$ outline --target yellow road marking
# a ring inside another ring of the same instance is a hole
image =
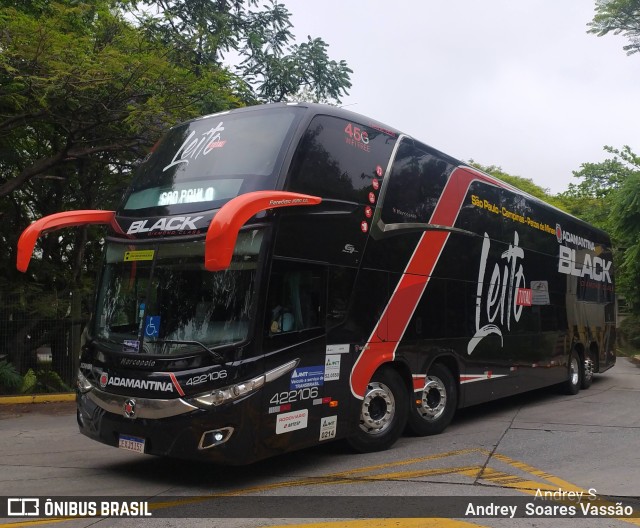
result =
[[[505,455],[497,454],[481,448],[473,448],[441,453],[398,461],[362,467],[316,477],[306,477],[301,479],[247,487],[232,491],[186,498],[173,501],[150,503],[149,510],[155,510],[200,503],[222,497],[238,496],[286,488],[335,484],[349,484],[390,480],[406,480],[451,474],[467,476],[475,480],[482,480],[534,496],[538,490],[557,491],[559,487],[566,491],[589,492],[556,476]],[[443,459],[472,453],[482,453],[546,482],[540,482],[479,465],[453,467],[420,469],[416,470],[373,473],[376,471]],[[425,526],[425,519],[370,519],[366,521],[348,521],[315,523],[300,525],[283,525],[288,527],[301,526],[305,528],[329,528],[337,526],[347,526],[351,528],[357,528],[361,526],[369,528],[398,526],[411,528]],[[66,517],[27,521],[0,525],[5,528],[31,526],[79,519]],[[480,525],[449,519],[429,519],[428,527],[467,527]],[[640,526],[640,519],[616,518],[621,521]],[[603,505],[612,503],[599,502]],[[432,521],[440,523],[435,525]]]
[[[420,519],[412,518],[391,518],[387,519],[348,520],[333,522],[324,522],[305,524],[268,526],[271,528],[292,528],[296,526],[300,528],[389,528],[395,527],[400,528],[476,528],[484,526],[473,523],[451,519],[439,518]]]

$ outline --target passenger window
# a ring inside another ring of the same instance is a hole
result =
[[[392,166],[390,180],[386,185],[382,213],[382,220],[385,224],[404,223],[428,223],[450,175],[455,167],[454,160],[449,158],[426,146],[420,145],[409,139],[404,139],[399,147]]]
[[[317,266],[275,260],[273,266],[270,281],[267,320],[268,327],[267,334],[274,335],[301,331],[324,326],[323,302],[324,282],[324,274],[322,268]]]
[[[369,203],[369,196],[373,188],[377,189],[389,161],[396,137],[371,127],[342,119],[320,115],[313,119],[300,142],[293,159],[288,190],[358,203]],[[373,181],[378,179],[378,185]]]

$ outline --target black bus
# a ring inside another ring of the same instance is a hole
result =
[[[615,285],[610,240],[605,233],[391,127],[336,107],[302,103],[255,106],[207,116],[173,127],[139,167],[118,211],[70,211],[39,219],[23,232],[19,245],[18,268],[26,271],[36,240],[43,231],[90,223],[108,224],[104,258],[89,335],[82,352],[77,388],[77,419],[81,433],[109,445],[144,453],[236,464],[249,463],[272,455],[341,438],[361,452],[388,449],[407,428],[420,436],[442,432],[459,408],[555,384],[574,394],[615,363]]]

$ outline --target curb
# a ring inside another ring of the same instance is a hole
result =
[[[75,401],[76,396],[75,393],[64,393],[60,394],[43,394],[33,395],[11,396],[4,396],[0,397],[0,405],[7,404],[21,404],[42,403],[65,402]]]

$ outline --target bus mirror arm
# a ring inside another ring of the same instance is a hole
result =
[[[256,191],[240,195],[226,203],[216,214],[210,224],[207,232],[205,244],[205,268],[210,271],[220,271],[226,269],[230,266],[239,231],[246,222],[259,212],[282,207],[292,207],[318,205],[323,201],[320,197],[284,191]]]
[[[37,220],[27,227],[22,233],[19,239],[17,247],[17,253],[16,266],[19,271],[26,272],[34,250],[37,239],[45,232],[53,231],[68,227],[96,224],[114,224],[115,211],[93,210],[79,210],[77,211],[67,211],[46,216]]]

